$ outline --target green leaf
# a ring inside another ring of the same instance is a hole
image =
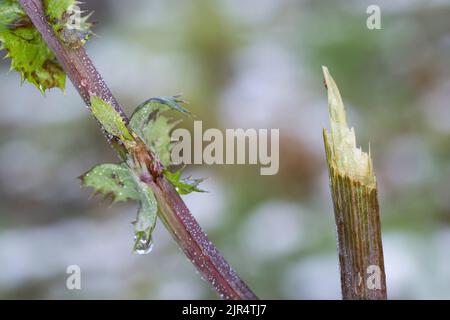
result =
[[[16,1],[2,1],[0,4],[0,40],[3,49],[7,51],[6,57],[11,58],[11,69],[18,71],[21,74],[22,80],[27,80],[38,88],[42,92],[50,88],[58,87],[64,90],[66,75],[51,50],[47,46],[39,33],[33,26],[19,5]]]
[[[111,195],[113,202],[126,201],[130,199],[135,200],[140,200],[140,195],[136,187],[135,179],[126,163],[120,164],[105,164],[97,165],[88,172],[80,177],[82,181],[82,185],[86,187],[90,187],[94,189],[94,193],[99,193],[106,197]]]
[[[132,141],[133,139],[122,117],[114,108],[111,104],[96,96],[92,94],[91,99],[91,106],[92,112],[94,116],[102,125],[105,130],[112,135],[116,136],[123,141],[125,140]]]
[[[44,3],[45,11],[48,18],[52,23],[53,30],[57,33],[63,43],[72,48],[77,48],[83,46],[94,33],[91,31],[92,23],[88,22],[88,21],[93,12],[85,16],[81,16],[83,12],[79,7],[80,2],[73,0],[45,0]]]
[[[50,20],[55,19],[61,20],[62,19],[65,12],[73,6],[79,3],[75,0],[44,0],[43,2],[46,14]]]
[[[164,175],[175,188],[180,195],[184,195],[188,194],[192,192],[205,192],[205,191],[198,188],[199,184],[203,182],[205,180],[204,178],[198,179],[193,179],[189,177],[182,179],[181,178],[182,171],[180,170],[177,171],[173,173],[168,170],[164,170]]]
[[[22,81],[26,80],[33,84],[43,93],[48,89],[57,88],[64,90],[66,79],[66,74],[53,53],[48,47],[40,34],[34,27],[30,20],[21,7],[17,0],[2,0],[0,3],[0,36],[1,48],[7,50],[7,55],[11,60],[11,70],[15,70],[21,74]],[[79,4],[74,0],[44,0],[44,9],[50,24],[55,31],[60,35],[65,35],[67,30],[66,26],[69,16],[65,14],[72,5]],[[83,44],[91,33],[90,28],[91,24],[87,22],[88,16],[80,18],[80,28],[73,32],[76,36],[74,42]]]
[[[185,114],[189,115],[191,114],[187,109],[183,108],[181,104],[186,102],[180,99],[180,94],[175,96],[165,97],[159,97],[151,98],[147,100],[141,104],[136,108],[135,113],[139,112],[141,109],[145,109],[148,114],[154,112],[152,111],[157,111],[161,112],[171,110],[175,110]]]
[[[4,0],[0,2],[0,32],[3,32],[13,25],[12,24],[14,21],[25,18],[26,16],[18,2],[14,0]]]
[[[185,101],[179,100],[178,96],[173,97],[157,98],[151,98],[137,107],[130,120],[130,127],[146,144],[158,157],[163,165],[167,168],[170,164],[171,149],[172,147],[170,133],[179,122],[173,122],[161,115],[162,112],[170,110],[175,110],[186,114],[190,114],[188,110],[184,109],[180,104]]]
[[[130,121],[130,126],[136,133],[140,134],[142,130],[148,125],[149,121],[153,120],[164,111],[175,110],[187,114],[191,113],[180,105],[185,102],[179,99],[179,96],[174,96],[172,97],[152,98],[139,105],[135,110],[132,115]]]
[[[151,188],[145,183],[141,181],[137,174],[124,162],[120,164],[102,164],[95,167],[81,177],[83,186],[93,188],[95,193],[100,193],[106,197],[111,196],[114,203],[120,201],[135,200],[140,202],[140,206],[138,212],[136,221],[134,222],[135,242],[133,249],[136,253],[146,253],[151,249],[152,241],[151,235],[156,223],[158,206],[156,199]]]
[[[147,146],[148,146],[156,153],[162,164],[166,167],[170,166],[171,158],[171,151],[172,147],[171,138],[170,134],[172,130],[179,122],[170,122],[170,120],[163,116],[160,116],[153,121],[143,129],[144,140]]]
[[[170,134],[172,130],[178,122],[172,122],[161,114],[163,111],[175,110],[190,115],[190,112],[180,105],[185,102],[180,100],[178,95],[173,97],[151,98],[138,106],[131,117],[129,125],[132,130],[144,141],[148,148],[154,152],[161,162],[166,168],[170,166],[172,144]],[[168,180],[172,183],[179,193],[183,195],[193,192],[205,192],[197,187],[205,179],[190,179],[192,178],[181,179],[181,170],[174,173],[167,170],[163,172]]]
[[[152,233],[156,224],[158,207],[157,206],[157,202],[153,192],[149,186],[141,181],[137,181],[137,185],[140,197],[140,206],[137,217],[136,221],[134,222],[135,234],[135,240],[134,251],[137,253],[146,253],[151,250],[152,242]]]

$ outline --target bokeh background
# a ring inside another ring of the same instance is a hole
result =
[[[87,46],[88,51],[114,93],[129,112],[146,98],[182,93],[205,128],[280,128],[280,170],[277,176],[259,176],[259,166],[190,166],[187,173],[208,178],[203,187],[210,192],[185,196],[185,200],[195,216],[225,256],[260,297],[274,299],[340,299],[340,289],[335,229],[322,140],[322,128],[328,126],[326,93],[322,83],[321,65],[327,65],[338,83],[360,144],[367,150],[370,143],[379,186],[388,292],[390,298],[450,299],[450,1],[417,1],[195,0],[186,1],[164,0],[85,0],[84,10],[95,10],[96,36]],[[177,247],[161,224],[156,227],[154,249],[149,255],[138,256],[131,253],[136,204],[109,205],[97,198],[89,199],[90,190],[81,189],[77,177],[97,163],[117,160],[70,83],[64,95],[58,89],[47,92],[45,97],[29,84],[20,85],[20,78],[15,72],[8,73],[9,63],[5,59],[0,65],[0,298],[196,299],[216,297]],[[68,291],[65,286],[67,265],[78,264],[82,271],[82,290]],[[366,28],[366,8],[371,4],[381,5],[382,30],[371,31]],[[193,124],[186,120],[182,125],[190,129]]]

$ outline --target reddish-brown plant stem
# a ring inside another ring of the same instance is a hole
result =
[[[192,262],[205,280],[209,282],[216,292],[224,299],[257,299],[257,297],[227,262],[208,238],[188,209],[183,201],[174,188],[163,176],[159,176],[153,181],[148,182],[154,191],[160,206],[159,214],[166,227],[186,255]],[[75,48],[70,48],[62,43],[52,29],[46,19],[41,0],[18,0],[32,22],[56,57],[79,93],[86,105],[90,105],[90,95],[95,95],[111,103],[128,124],[128,119],[124,111],[111,92],[85,51],[83,47]],[[126,151],[119,141],[107,135],[107,139],[111,142],[119,156],[123,159]]]

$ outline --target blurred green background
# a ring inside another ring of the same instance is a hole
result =
[[[322,128],[328,126],[326,93],[322,83],[321,65],[328,66],[339,86],[348,111],[350,125],[355,127],[359,143],[366,151],[370,143],[379,186],[388,292],[389,298],[450,298],[450,5],[450,1],[420,1],[194,0],[186,1],[164,0],[86,0],[83,9],[94,11],[96,37],[88,43],[87,50],[119,101],[131,112],[136,105],[150,97],[182,93],[205,128],[280,128],[280,172],[274,176],[259,176],[259,166],[190,166],[187,171],[194,176],[209,177],[203,187],[210,192],[185,196],[188,206],[223,254],[260,297],[271,299],[326,299],[341,298],[335,229],[322,140]],[[136,204],[121,204],[111,207],[97,198],[89,199],[90,190],[81,189],[77,177],[97,163],[117,160],[70,83],[64,95],[58,89],[47,92],[45,97],[29,84],[20,85],[20,77],[14,72],[8,73],[9,62],[5,60],[0,68],[0,298],[196,299],[216,297],[177,247],[161,224],[156,227],[154,250],[147,256],[136,256],[131,253]],[[73,264],[80,265],[82,272],[82,290],[66,290],[66,267]],[[371,3],[381,6],[382,30],[368,30],[366,9]]]

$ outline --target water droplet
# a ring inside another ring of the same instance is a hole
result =
[[[152,237],[150,234],[147,238],[144,231],[137,236],[135,236],[135,244],[133,252],[137,254],[142,255],[147,254],[151,252],[153,248],[153,242]]]
[[[81,79],[81,86],[85,87],[89,84],[88,83],[87,79],[83,79],[85,78]]]

